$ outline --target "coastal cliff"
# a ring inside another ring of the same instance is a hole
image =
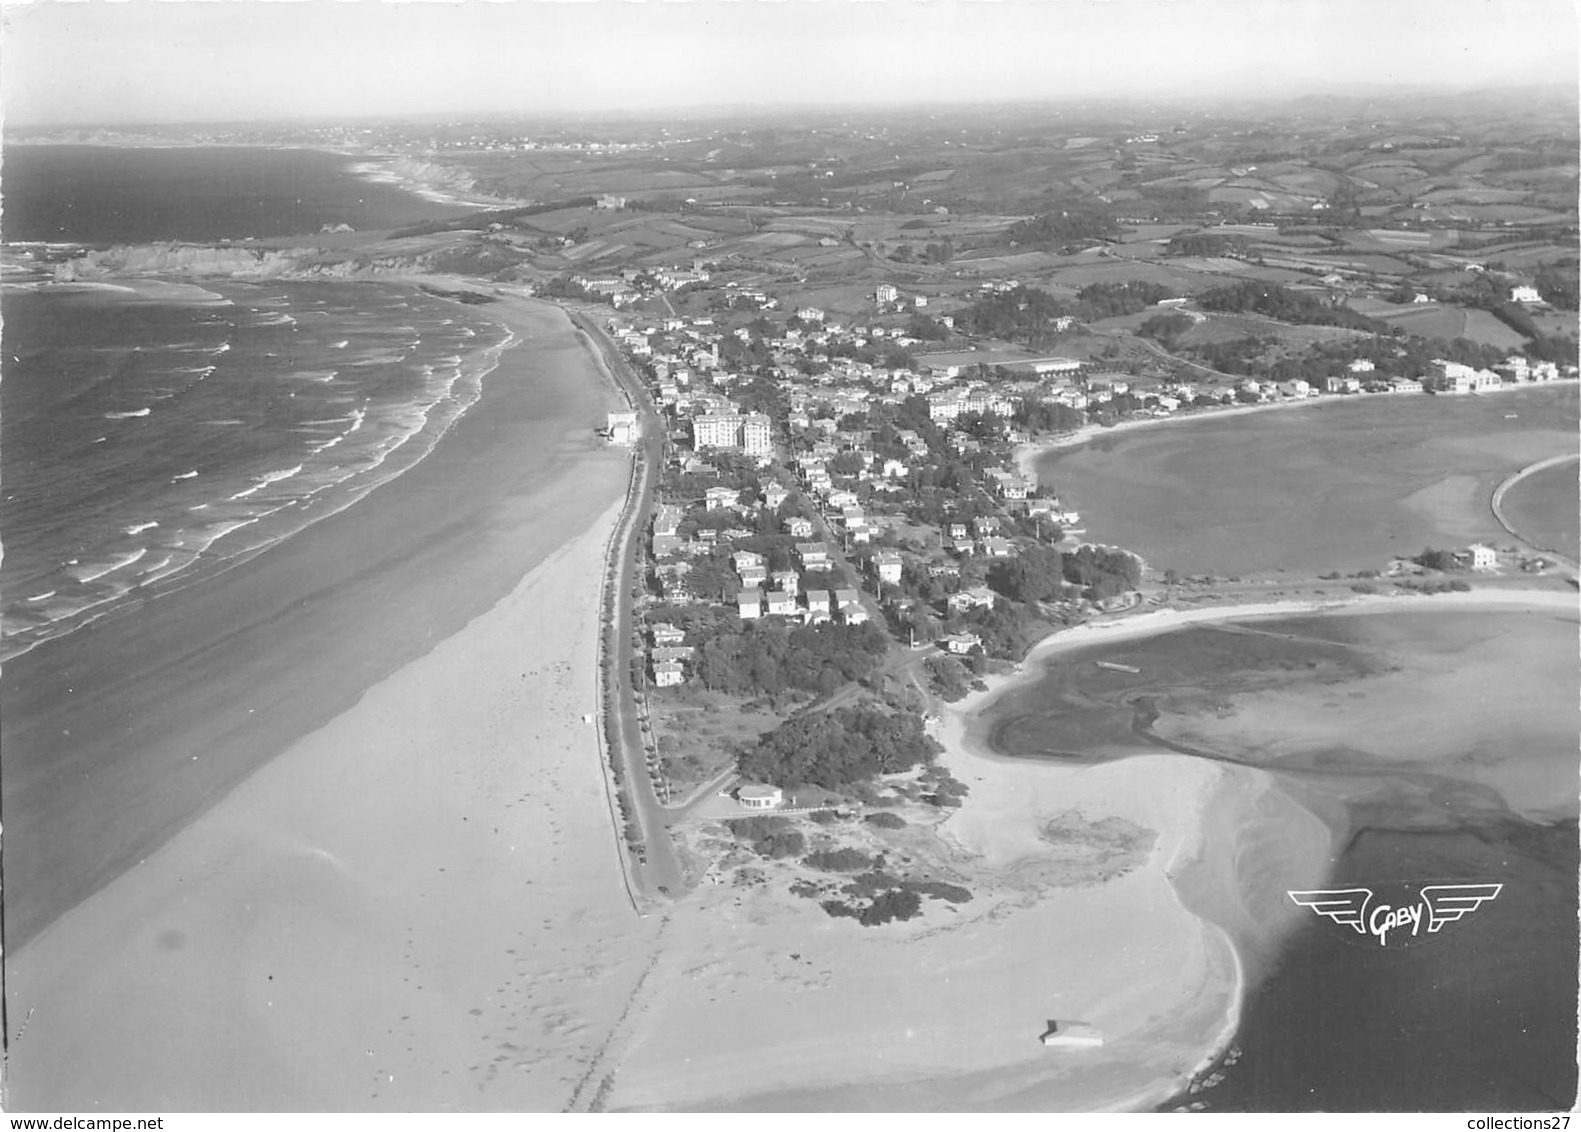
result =
[[[295,278],[352,279],[427,272],[429,268],[430,253],[373,255],[331,251],[312,247],[284,248],[255,248],[174,243],[160,243],[96,249],[55,266],[52,277],[56,283],[103,281],[127,277],[150,276],[249,280]]]

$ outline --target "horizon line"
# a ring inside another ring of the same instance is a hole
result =
[[[990,109],[1033,109],[1049,107],[1134,107],[1157,111],[1173,105],[1187,110],[1231,104],[1261,103],[1271,107],[1311,100],[1353,101],[1370,98],[1496,96],[1540,92],[1581,102],[1581,82],[1535,77],[1529,80],[1472,83],[1378,82],[1348,84],[1343,87],[1312,87],[1271,94],[1248,88],[1182,96],[1164,92],[1078,92],[1011,98],[957,98],[838,101],[797,100],[693,103],[627,108],[613,107],[547,110],[494,108],[417,110],[384,114],[357,112],[344,114],[230,116],[214,118],[78,119],[16,121],[8,116],[0,125],[2,131],[58,129],[119,129],[275,125],[314,126],[446,120],[473,123],[512,121],[652,121],[664,116],[682,115],[694,119],[801,113],[833,115],[857,112],[983,111]]]

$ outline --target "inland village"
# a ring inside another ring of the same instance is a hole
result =
[[[1146,79],[1164,35],[1199,36],[1176,6],[1133,0],[987,13],[960,45],[1087,41],[1133,85],[899,85],[889,98],[768,67],[730,99],[668,96],[642,35],[809,35],[806,7],[438,5],[400,25],[382,5],[256,5],[38,6],[6,31],[0,457],[4,1107],[12,1113],[465,1112],[1566,1112],[1576,1104],[1580,526],[1575,13],[1536,0],[1522,9],[1564,58],[1481,81],[1298,78],[1344,28],[1304,29],[1287,88]],[[265,99],[241,77],[266,43],[418,42],[477,53],[474,85],[428,75],[316,109]],[[174,43],[224,43],[213,111],[159,82],[117,110],[106,71],[63,102],[49,75],[70,44],[164,31]],[[649,101],[518,94],[493,56],[529,32],[576,54],[594,30],[654,84]],[[838,10],[855,42],[941,45],[944,24]],[[1480,6],[1445,0],[1435,44],[1501,36]],[[1408,43],[1430,10],[1410,0],[1379,25],[1384,42]],[[1124,60],[1105,20],[1159,18]]]

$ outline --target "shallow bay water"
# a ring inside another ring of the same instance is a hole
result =
[[[1064,761],[1102,761],[1162,749],[1256,768],[1330,826],[1336,848],[1327,887],[1371,887],[1400,905],[1424,883],[1503,883],[1499,897],[1413,948],[1390,947],[1315,915],[1286,910],[1279,934],[1241,931],[1235,939],[1252,982],[1237,1038],[1241,1053],[1216,1087],[1172,1102],[1251,1111],[1568,1107],[1575,1095],[1576,939],[1576,622],[1569,617],[1519,611],[1454,610],[1293,617],[1204,626],[1061,654],[1035,680],[1007,692],[978,725],[1000,753]],[[1248,869],[1262,891],[1241,894],[1247,907],[1276,908],[1309,881]],[[1099,661],[1137,668],[1135,673],[1097,666]]]

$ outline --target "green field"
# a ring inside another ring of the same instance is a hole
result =
[[[1249,337],[1278,340],[1281,345],[1301,350],[1316,342],[1327,342],[1368,336],[1364,332],[1335,326],[1288,324],[1252,315],[1214,314],[1186,332],[1179,341],[1182,345],[1197,346]]]

